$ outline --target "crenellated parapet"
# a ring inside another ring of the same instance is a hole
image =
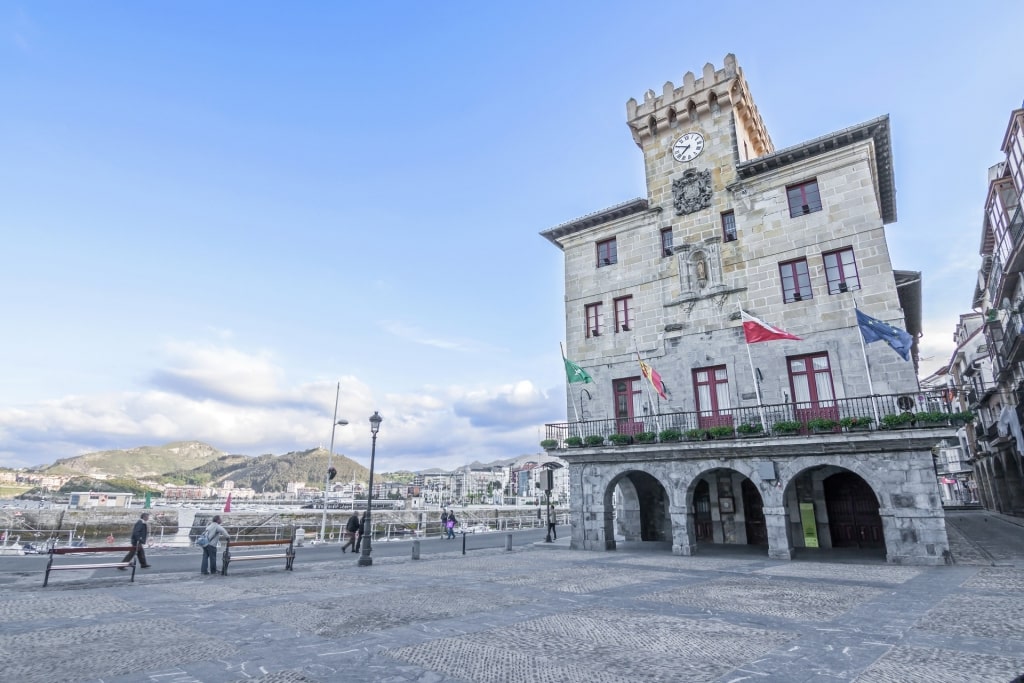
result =
[[[653,89],[646,92],[642,104],[631,98],[627,103],[627,123],[638,146],[643,147],[643,141],[680,124],[696,124],[702,119],[716,116],[731,108],[738,126],[742,127],[753,145],[753,157],[773,153],[774,147],[734,54],[725,55],[723,68],[718,70],[710,62],[704,66],[701,79],[692,72],[684,74],[682,87],[677,88],[671,81],[665,82],[660,97]]]

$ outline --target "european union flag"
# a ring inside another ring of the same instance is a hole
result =
[[[859,309],[855,309],[858,324],[865,343],[871,343],[877,341],[884,341],[892,348],[905,360],[910,360],[910,351],[913,341],[912,336],[904,330],[895,327],[887,323],[864,314]]]

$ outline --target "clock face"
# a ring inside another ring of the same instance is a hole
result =
[[[694,132],[689,132],[682,135],[674,144],[672,150],[674,158],[678,161],[683,162],[687,162],[691,161],[701,154],[704,148],[704,138],[700,133]]]

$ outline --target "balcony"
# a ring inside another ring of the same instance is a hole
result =
[[[605,445],[609,442],[621,445],[640,443],[648,444],[687,441],[704,441],[766,437],[833,436],[860,432],[892,434],[898,430],[915,429],[945,429],[950,437],[969,415],[950,411],[944,390],[911,394],[880,395],[806,403],[789,403],[739,407],[713,412],[678,412],[610,419],[545,424],[545,438],[558,442],[558,448]]]

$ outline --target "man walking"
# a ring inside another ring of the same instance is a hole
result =
[[[354,552],[358,551],[356,544],[356,534],[358,533],[360,526],[360,521],[357,513],[353,512],[353,513],[346,522],[346,533],[347,539],[345,543],[342,547],[342,552],[344,553],[348,547],[352,547]]]
[[[359,522],[355,543],[353,548],[353,552],[359,552],[361,543],[366,532],[366,512],[363,512]]]
[[[129,563],[137,554],[142,570],[151,567],[147,562],[145,554],[144,546],[148,538],[148,525],[149,513],[144,512],[134,524],[130,541],[132,548],[126,555],[122,562]],[[124,570],[125,566],[118,569]]]
[[[203,557],[201,563],[201,575],[217,574],[217,551],[219,547],[219,540],[222,536],[225,540],[229,539],[229,535],[221,524],[222,519],[220,515],[215,515],[205,529],[204,534],[208,542],[203,548]]]

